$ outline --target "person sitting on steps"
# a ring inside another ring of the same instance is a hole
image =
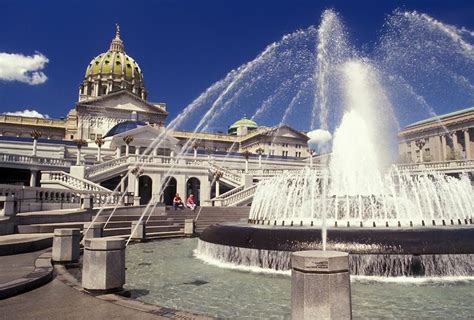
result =
[[[186,207],[187,207],[193,210],[193,212],[196,208],[196,204],[194,200],[194,195],[191,193],[188,197],[186,201]]]
[[[173,199],[173,206],[174,210],[177,210],[177,208],[184,209],[184,205],[182,200],[178,193],[176,193],[175,197]]]

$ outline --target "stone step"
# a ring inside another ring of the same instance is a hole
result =
[[[22,225],[18,225],[17,228],[17,232],[20,234],[44,233],[54,233],[55,228],[56,229],[67,228],[78,228],[82,230],[84,222],[66,222],[62,223],[50,223],[38,224]]]
[[[136,215],[113,215],[110,220],[111,221],[135,221],[137,220],[142,216],[138,214]],[[170,220],[170,217],[166,216],[156,216],[152,215],[149,221],[165,221]],[[103,222],[107,221],[109,217],[109,215],[99,215],[96,221]],[[147,219],[148,216],[145,216],[144,219]]]
[[[152,234],[154,233],[173,232],[181,232],[182,229],[183,231],[183,226],[153,226],[151,227],[147,227],[147,235],[148,233]],[[123,235],[130,235],[131,231],[131,226],[129,227],[115,228],[111,229],[107,229],[103,231],[103,236],[105,237]]]
[[[158,226],[184,226],[184,221],[176,221],[172,220],[162,221],[151,221],[151,220],[146,223],[147,227]],[[130,221],[111,221],[107,224],[106,228],[111,229],[115,228],[130,227],[132,222]]]
[[[146,239],[160,239],[171,238],[184,237],[184,231],[181,231],[177,232],[155,232],[147,233]]]

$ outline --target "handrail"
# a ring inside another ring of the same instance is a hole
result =
[[[70,188],[74,190],[93,191],[104,191],[111,192],[110,190],[88,180],[82,179],[71,175],[63,171],[42,171],[42,183],[55,182]]]
[[[104,162],[91,166],[86,168],[85,177],[90,177],[94,175],[105,171],[110,168],[115,168],[119,166],[127,163],[128,156],[124,156]]]
[[[256,184],[252,186],[243,190],[232,195],[231,195],[222,201],[223,206],[228,206],[236,203],[242,200],[246,199],[250,196],[254,194],[258,185],[259,184]]]
[[[426,162],[411,164],[400,164],[394,165],[400,170],[415,171],[419,170],[434,169],[443,169],[466,168],[474,168],[474,160],[455,160],[451,161],[431,162]]]
[[[234,183],[238,185],[242,184],[242,177],[237,174],[236,174],[230,170],[217,165],[213,163],[210,163],[210,166],[211,170],[220,171],[223,173],[223,177]]]

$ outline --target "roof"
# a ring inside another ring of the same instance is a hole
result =
[[[129,120],[129,121],[120,122],[114,126],[108,131],[104,137],[104,138],[109,137],[135,129],[139,127],[147,125],[146,124],[146,123],[142,121]]]
[[[74,141],[68,140],[45,139],[44,139],[40,138],[36,141],[38,141],[38,143],[48,144],[65,145],[75,146],[76,145]],[[23,142],[33,142],[33,138],[25,137],[5,136],[0,136],[0,141],[4,141]]]
[[[425,119],[419,121],[408,125],[405,127],[410,127],[435,121],[436,121],[454,116],[460,115],[469,112],[474,112],[474,106],[472,107],[471,107],[455,111],[441,115],[439,115]]]

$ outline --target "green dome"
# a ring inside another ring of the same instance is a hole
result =
[[[254,129],[258,128],[258,126],[256,122],[248,118],[249,117],[244,116],[244,117],[232,124],[229,128],[230,129],[236,129],[239,127],[246,127],[250,129]]]
[[[244,117],[235,122],[230,126],[229,125],[228,134],[231,135],[240,135],[238,132],[238,128],[243,128],[243,127],[247,128],[248,131],[254,130],[258,128],[258,124],[254,121],[244,116]]]
[[[111,41],[110,49],[106,52],[99,55],[92,60],[87,67],[85,77],[104,76],[111,76],[121,78],[130,81],[143,82],[141,69],[136,61],[125,53],[123,43],[120,37],[119,29],[118,26],[115,38]]]
[[[87,68],[85,76],[87,77],[97,75],[107,75],[111,74],[119,76],[123,76],[129,80],[133,80],[134,78],[141,79],[141,71],[139,66],[132,58],[123,52],[108,51],[101,54],[94,58],[90,63]]]

